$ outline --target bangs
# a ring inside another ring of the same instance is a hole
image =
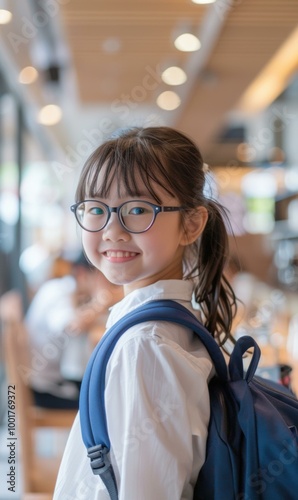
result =
[[[173,197],[175,192],[164,186],[171,186],[171,182],[167,166],[161,160],[161,155],[158,149],[153,147],[145,141],[139,141],[137,137],[132,138],[119,138],[109,141],[98,148],[87,161],[83,170],[76,194],[76,202],[91,198],[107,198],[114,180],[117,182],[118,197],[125,196],[138,197],[144,194],[144,189],[147,190],[149,195],[160,205],[161,201],[154,188],[154,184],[161,187]],[[101,173],[101,181],[99,182],[99,173]]]

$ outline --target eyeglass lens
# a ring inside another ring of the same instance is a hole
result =
[[[119,212],[119,217],[122,223],[128,231],[136,232],[140,232],[144,231],[150,227],[154,220],[155,214],[154,207],[149,204],[150,203],[139,201],[129,201],[122,205]],[[98,231],[102,229],[107,222],[109,215],[109,211],[106,206],[96,201],[85,201],[78,205],[76,213],[80,224],[83,228],[89,231]]]

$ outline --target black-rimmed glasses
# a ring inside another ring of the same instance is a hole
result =
[[[123,203],[117,207],[110,207],[104,203],[94,200],[85,200],[75,204],[70,207],[76,218],[80,226],[85,230],[91,232],[97,232],[103,229],[107,224],[110,218],[112,212],[117,213],[119,221],[125,230],[132,233],[141,233],[147,231],[153,224],[157,215],[161,212],[174,212],[183,210],[185,208],[177,206],[173,207],[156,205],[150,202],[139,200],[128,201]]]

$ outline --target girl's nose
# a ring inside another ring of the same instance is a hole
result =
[[[104,241],[128,241],[130,238],[130,233],[122,226],[116,213],[111,213],[110,219],[105,227],[102,231],[103,234],[102,237]]]

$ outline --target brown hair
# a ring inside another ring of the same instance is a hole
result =
[[[142,128],[137,127],[122,130],[97,148],[87,161],[81,175],[76,194],[76,202],[92,197],[107,197],[110,188],[114,178],[121,180],[128,194],[134,196],[138,196],[140,178],[157,203],[161,202],[154,191],[152,180],[172,195],[178,198],[187,213],[200,206],[206,207],[208,214],[207,224],[199,240],[188,247],[184,260],[184,279],[195,279],[195,298],[202,311],[206,328],[223,344],[228,338],[232,338],[230,333],[233,318],[236,312],[236,302],[234,293],[223,273],[228,256],[228,237],[225,223],[228,219],[225,210],[216,200],[206,197],[204,189],[206,180],[201,153],[195,144],[183,133],[168,127],[154,127]],[[100,186],[98,182],[98,173],[104,165],[105,180]]]

